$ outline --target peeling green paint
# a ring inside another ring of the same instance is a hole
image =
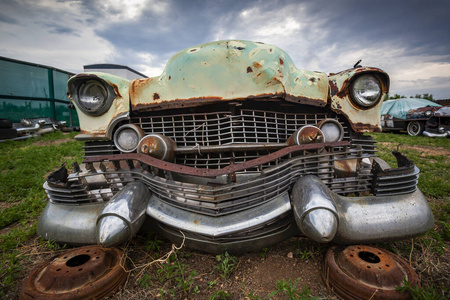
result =
[[[164,105],[174,101],[184,101],[186,106],[191,101],[196,101],[196,105],[200,105],[202,99],[229,100],[276,96],[285,98],[289,101],[302,102],[307,101],[311,105],[322,106],[326,105],[328,94],[328,83],[326,74],[301,70],[297,69],[289,55],[279,48],[271,45],[246,41],[218,41],[184,49],[173,56],[169,61],[162,75],[157,77],[137,80],[132,83],[131,96],[131,103],[134,108],[150,108]],[[156,93],[160,97],[156,98],[152,96]]]

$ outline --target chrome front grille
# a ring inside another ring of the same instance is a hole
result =
[[[326,118],[336,118],[344,128],[344,140],[349,140],[351,135],[345,121],[332,116],[332,113],[322,109],[312,109],[304,106],[278,107],[278,111],[272,110],[271,103],[255,102],[250,105],[265,109],[242,108],[237,106],[219,104],[215,107],[205,107],[202,112],[197,109],[192,113],[188,113],[184,110],[157,112],[144,112],[133,115],[129,122],[140,126],[146,134],[157,133],[173,139],[176,143],[178,151],[175,155],[174,163],[199,168],[220,169],[231,164],[241,163],[271,153],[275,148],[280,149],[294,132],[305,125],[315,125]],[[112,141],[98,141],[96,142],[85,142],[85,157],[117,154],[121,154]],[[220,151],[203,151],[200,147],[226,147],[231,145],[237,146],[241,148],[227,149]],[[371,147],[365,154],[373,154],[375,147]],[[260,145],[259,149],[253,149],[248,145]],[[268,149],[268,145],[273,147]]]
[[[187,114],[167,115],[147,117],[135,117],[131,119],[131,123],[139,125],[143,129],[146,134],[153,133],[158,133],[171,138],[175,141],[178,147],[215,146],[219,145],[257,143],[261,144],[276,143],[283,143],[298,129],[305,125],[314,125],[327,117],[327,113],[316,113],[312,114],[298,113],[286,113],[256,110],[252,110],[242,109],[237,112],[225,111],[210,113],[201,113]]]

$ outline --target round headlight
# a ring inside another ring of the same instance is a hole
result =
[[[425,113],[425,116],[430,117],[432,115],[432,111],[431,110],[427,110]]]
[[[352,97],[357,105],[364,107],[370,107],[376,104],[380,100],[381,92],[381,85],[379,80],[375,76],[367,74],[368,75],[363,75],[358,77],[353,83],[351,89]]]
[[[92,112],[98,111],[105,103],[107,98],[108,94],[106,89],[101,82],[94,80],[90,80],[85,82],[84,82],[79,86],[78,91],[78,96],[79,104],[86,110]]]
[[[122,152],[128,153],[136,150],[138,146],[140,140],[143,138],[144,134],[143,130],[139,127],[135,125],[131,124],[127,124],[122,126],[115,132],[114,137],[114,143],[117,148]]]
[[[323,133],[324,134],[325,142],[335,142],[340,141],[343,139],[344,135],[344,130],[342,126],[337,120],[333,119],[325,119],[318,123],[317,126]]]

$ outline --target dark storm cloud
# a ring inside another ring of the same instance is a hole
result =
[[[0,13],[0,22],[11,24],[17,24],[19,23],[17,19],[13,18],[2,13]]]
[[[450,27],[448,12],[449,4],[445,1],[363,1],[355,0],[333,1],[221,1],[191,1],[173,0],[166,2],[169,10],[162,15],[152,9],[154,3],[145,8],[139,18],[122,22],[115,22],[96,31],[99,36],[110,42],[119,49],[131,48],[141,51],[147,51],[157,54],[172,53],[177,50],[208,41],[213,37],[212,28],[222,27],[226,31],[250,30],[253,25],[255,30],[260,24],[247,24],[248,28],[242,28],[239,13],[248,8],[257,7],[260,12],[271,13],[270,18],[282,19],[290,16],[299,18],[294,7],[301,7],[310,19],[312,28],[319,24],[330,33],[327,39],[313,41],[315,46],[322,46],[333,44],[343,48],[363,44],[376,45],[377,42],[389,42],[406,49],[408,55],[416,55],[426,52],[431,55],[440,55],[448,53],[449,43],[448,31]],[[122,9],[102,5],[103,1],[81,1],[85,11],[88,16],[86,20],[92,24],[104,21],[104,15],[112,16],[119,14]],[[287,6],[293,7],[293,11],[280,13]],[[293,37],[301,42],[302,36]]]
[[[348,0],[346,1],[311,1],[307,6],[308,12],[319,18],[324,18],[333,36],[333,40],[351,43],[356,40],[368,41],[372,43],[378,41],[398,43],[397,46],[404,46],[412,55],[426,52],[430,54],[448,54],[450,39],[448,33],[450,26],[448,12],[450,7],[448,1],[375,1],[358,1]]]
[[[202,43],[222,39],[247,39],[276,45],[286,50],[299,68],[331,72],[337,72],[352,66],[359,59],[363,59],[363,64],[382,68],[391,75],[393,93],[407,94],[413,88],[415,93],[430,93],[431,86],[444,97],[450,97],[449,69],[450,61],[450,16],[450,1],[340,0],[336,1],[320,0],[309,1],[297,0],[244,0],[191,0],[147,0],[146,4],[136,0],[17,0],[12,1],[0,1],[0,31],[3,44],[0,54],[17,56],[36,61],[75,71],[83,64],[98,63],[114,63],[127,65],[141,72],[148,71],[154,76],[160,73],[168,59],[179,50]],[[57,47],[46,48],[44,42],[37,51],[32,51],[35,37]],[[63,57],[70,52],[71,58]]]
[[[80,36],[74,29],[56,24],[54,23],[46,23],[45,26],[51,29],[48,31],[51,33],[60,34],[64,34],[76,36]]]
[[[148,51],[153,53],[162,54],[175,51],[207,41],[210,35],[211,25],[215,23],[222,15],[238,11],[244,7],[250,5],[245,1],[168,1],[168,12],[162,15],[149,8],[144,10],[138,19],[130,20],[124,23],[120,22],[101,29],[96,31],[98,35],[107,40],[119,48],[131,48],[141,51]],[[86,3],[85,9],[100,18],[101,13],[97,11],[95,2],[90,1]]]

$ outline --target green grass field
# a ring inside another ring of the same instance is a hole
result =
[[[23,269],[29,259],[30,247],[38,245],[40,250],[45,252],[60,251],[60,246],[36,238],[36,226],[37,220],[46,203],[45,194],[42,186],[47,176],[65,162],[69,168],[74,161],[82,162],[82,143],[74,140],[75,133],[66,134],[57,132],[29,140],[0,143],[0,245],[1,249],[0,264],[0,298],[12,296],[10,290],[17,291],[21,281],[29,270]],[[412,137],[402,134],[380,133],[373,135],[378,142],[379,156],[385,160],[392,166],[396,166],[395,158],[389,153],[397,148],[411,159],[422,170],[418,186],[426,196],[433,210],[436,221],[435,229],[423,236],[415,239],[380,245],[406,258],[420,275],[425,289],[421,291],[412,291],[420,298],[432,298],[449,296],[450,276],[449,251],[450,239],[450,154],[450,139],[435,139],[424,137]],[[179,272],[185,280],[179,289],[174,291],[173,296],[179,297],[189,295],[195,299],[197,277],[184,274],[185,265],[173,264],[165,268],[178,268],[173,270],[162,268],[160,273],[169,272]],[[216,283],[212,281],[208,283],[212,293],[217,294],[217,299],[227,299],[227,292],[219,289],[220,281],[230,280],[219,276]],[[159,251],[160,239],[156,239],[144,242],[149,251]],[[140,285],[145,289],[146,283],[152,284],[151,275],[140,276]],[[263,255],[270,255],[270,251],[265,249]],[[289,283],[280,279],[280,285]],[[263,299],[256,296],[247,299]],[[172,279],[176,283],[178,278]],[[18,295],[13,293],[13,297]]]

